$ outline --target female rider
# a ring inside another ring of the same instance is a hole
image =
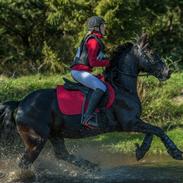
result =
[[[101,39],[102,39],[105,33],[105,22],[103,18],[96,16],[92,16],[94,17],[89,18],[87,23],[89,32],[87,34],[83,39],[77,51],[77,53],[71,66],[71,74],[74,80],[75,80],[93,90],[88,106],[83,118],[82,125],[89,128],[93,128],[94,126],[92,122],[93,113],[107,89],[105,84],[91,73],[92,72],[92,68],[97,67],[104,67],[109,66],[109,60],[106,58],[105,53],[105,46],[102,41]]]

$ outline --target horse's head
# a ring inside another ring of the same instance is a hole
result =
[[[149,43],[148,38],[146,34],[143,34],[138,40],[137,42],[133,44],[129,42],[123,45],[118,46],[116,50],[113,53],[111,59],[111,63],[110,67],[106,69],[104,73],[105,75],[105,79],[122,88],[127,89],[125,90],[136,92],[136,84],[137,78],[139,74],[140,71],[147,73],[147,75],[152,75],[159,79],[161,81],[167,80],[170,76],[170,71],[160,56],[154,52],[152,50],[149,46]]]
[[[168,80],[166,79],[170,78],[170,74],[171,74],[169,69],[166,65],[162,58],[149,47],[149,42],[147,34],[143,34],[134,45],[133,47],[134,55],[135,53],[137,60],[138,58],[139,71],[147,72],[150,75],[152,75],[159,79],[161,81]]]

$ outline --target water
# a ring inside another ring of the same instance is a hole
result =
[[[60,183],[125,183],[179,183],[183,182],[183,161],[176,161],[165,155],[147,156],[142,161],[138,162],[135,159],[134,155],[126,155],[119,153],[110,153],[100,147],[88,145],[83,145],[76,148],[69,147],[70,151],[72,151],[77,157],[81,157],[91,161],[100,165],[101,171],[91,172],[87,171],[65,162],[60,160],[59,161],[54,158],[52,150],[50,147],[46,147],[41,154],[35,163],[31,171],[20,173],[18,169],[17,170],[16,159],[19,153],[15,153],[1,158],[0,163],[0,183],[16,183]]]

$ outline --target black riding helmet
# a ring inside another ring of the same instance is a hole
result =
[[[91,31],[96,27],[100,27],[100,25],[105,23],[105,20],[102,18],[98,16],[93,16],[89,18],[87,22],[89,32],[90,31]]]

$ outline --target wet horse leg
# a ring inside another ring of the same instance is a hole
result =
[[[46,140],[47,139],[43,138],[39,135],[32,129],[24,126],[17,126],[17,129],[19,134],[21,138],[24,143],[25,147],[25,151],[21,158],[20,159],[18,164],[20,168],[25,169],[29,168],[36,159],[40,153],[45,144]]]
[[[145,135],[145,136],[141,145],[140,146],[137,142],[136,147],[136,157],[137,161],[138,161],[144,157],[145,155],[149,150],[151,146],[153,138],[153,134],[148,133],[146,134]]]
[[[53,137],[52,135],[49,139],[53,147],[54,153],[56,158],[59,159],[66,159],[64,158],[70,155],[66,148],[64,141],[65,140],[61,137],[55,136]]]
[[[50,139],[49,139],[53,146],[54,151],[56,158],[61,159],[75,165],[76,166],[86,169],[98,169],[98,168],[97,164],[95,164],[87,160],[81,159],[82,158],[77,158],[77,157],[73,155],[68,152],[65,146],[64,140],[63,138],[58,136],[56,136],[52,137],[54,136],[50,137]]]
[[[148,133],[158,136],[161,140],[165,146],[167,150],[167,151],[171,157],[177,160],[183,160],[183,152],[179,150],[175,144],[164,131],[160,128],[147,123],[146,123],[140,119],[139,119],[136,124],[133,128],[133,131],[137,132]]]

